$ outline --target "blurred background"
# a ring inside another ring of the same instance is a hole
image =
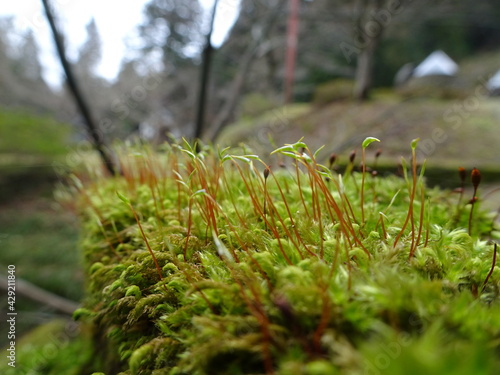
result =
[[[235,146],[243,142],[260,154],[303,137],[312,149],[325,145],[324,159],[334,151],[344,163],[350,151],[359,147],[365,136],[380,137],[384,164],[395,165],[409,154],[411,140],[420,137],[419,158],[427,158],[431,182],[454,187],[457,167],[488,169],[492,187],[498,184],[500,154],[496,152],[500,139],[500,9],[497,0],[450,0],[416,1],[376,0],[127,0],[48,0],[64,56],[57,52],[42,1],[2,2],[0,13],[0,273],[5,274],[9,264],[16,265],[18,277],[67,300],[77,302],[82,296],[83,281],[78,250],[78,224],[73,214],[52,197],[55,184],[76,162],[75,153],[87,150],[97,143],[105,155],[114,141],[139,140],[157,145],[174,138],[198,139],[223,146]],[[17,308],[22,314],[17,329],[22,332],[66,313],[52,306],[18,295]],[[71,90],[60,57],[66,58],[78,90]],[[75,95],[82,99],[89,113],[85,117],[74,99]],[[0,345],[8,340],[2,324]],[[2,315],[8,306],[2,297]]]

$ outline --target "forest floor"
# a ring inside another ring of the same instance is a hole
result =
[[[62,207],[53,199],[53,184],[31,184],[31,189],[24,188],[22,193],[12,195],[0,203],[0,259],[1,273],[6,274],[8,265],[14,265],[16,269],[16,278],[25,280],[46,290],[70,300],[79,301],[83,294],[83,275],[78,248],[78,223],[75,215]],[[21,295],[16,295],[16,309],[19,315],[16,333],[20,336],[25,332],[44,323],[48,322],[59,316],[57,312],[52,309],[25,298]],[[4,324],[0,330],[0,347],[7,343],[7,328]],[[0,311],[4,316],[7,311],[7,299],[2,298]]]

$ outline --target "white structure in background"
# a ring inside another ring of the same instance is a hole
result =
[[[499,70],[491,77],[486,86],[491,96],[500,96],[500,70]]]
[[[458,71],[458,66],[447,54],[440,50],[439,50],[432,53],[422,62],[414,69],[412,76],[417,78],[421,77],[430,76],[454,76]]]

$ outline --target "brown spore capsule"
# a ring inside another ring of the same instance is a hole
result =
[[[332,153],[329,158],[329,162],[330,168],[332,167],[335,162],[337,158],[337,155],[334,153]]]
[[[349,159],[350,163],[353,163],[355,159],[356,155],[356,150],[355,150],[351,151],[351,152],[349,156]]]
[[[472,185],[476,191],[481,181],[481,174],[479,170],[475,168],[474,167],[471,173],[471,177]]]
[[[458,169],[460,180],[463,183],[465,183],[466,177],[466,172],[465,168],[461,167],[458,168]]]
[[[269,175],[270,171],[270,167],[268,166],[264,169],[263,174],[265,179],[267,179]]]

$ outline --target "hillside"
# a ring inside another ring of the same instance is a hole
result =
[[[500,67],[500,52],[495,52],[473,57],[460,62],[460,71],[453,84],[447,87],[436,84],[424,90],[420,87],[398,92],[391,89],[380,89],[375,91],[370,101],[361,103],[347,99],[331,101],[324,105],[303,104],[277,108],[250,119],[246,119],[227,128],[218,141],[221,145],[244,142],[259,151],[267,152],[273,148],[269,141],[269,134],[276,144],[295,142],[302,137],[313,148],[325,145],[323,156],[327,157],[332,152],[348,155],[366,136],[374,136],[383,139],[381,146],[384,160],[390,164],[398,163],[401,156],[408,157],[408,145],[412,139],[420,138],[420,157],[428,159],[429,167],[447,167],[456,168],[459,164],[468,167],[478,166],[496,168],[500,160],[500,156],[492,152],[500,142],[500,133],[496,130],[500,119],[500,98],[488,97],[483,82]]]
[[[464,110],[464,104],[475,99],[457,100],[442,100],[426,98],[399,99],[395,96],[387,96],[366,103],[344,102],[332,103],[322,108],[312,107],[304,107],[294,116],[287,116],[295,108],[291,107],[280,108],[255,119],[253,123],[238,124],[226,130],[220,140],[220,144],[244,142],[258,149],[272,149],[266,135],[271,135],[276,144],[295,142],[304,135],[306,141],[314,148],[326,144],[325,151],[347,154],[369,135],[384,139],[382,146],[385,158],[397,161],[400,156],[408,156],[407,146],[413,138],[421,138],[421,155],[427,158],[432,155],[431,163],[445,165],[489,166],[498,164],[500,156],[491,152],[499,144],[500,134],[497,130],[497,124],[500,117],[500,100],[496,98],[481,98],[476,103],[478,108],[470,111]]]

